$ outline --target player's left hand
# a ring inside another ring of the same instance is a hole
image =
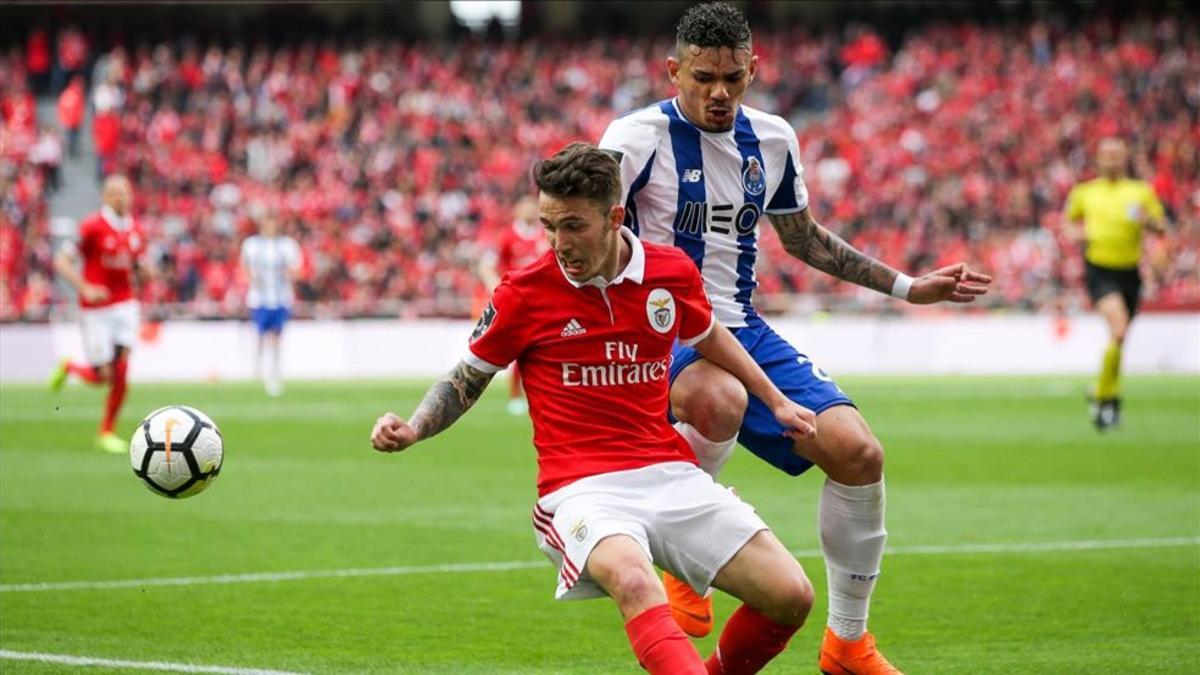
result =
[[[812,411],[787,399],[773,411],[776,419],[785,428],[784,435],[798,441],[815,438],[817,434],[816,416]]]
[[[973,302],[977,296],[985,295],[992,280],[992,276],[971,270],[966,263],[958,263],[934,271],[916,278],[909,290],[907,300],[914,304],[929,304],[945,301],[960,303]]]

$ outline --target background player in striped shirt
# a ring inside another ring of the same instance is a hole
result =
[[[1150,183],[1127,176],[1128,152],[1124,140],[1109,137],[1100,141],[1096,159],[1099,176],[1075,186],[1068,195],[1064,216],[1068,237],[1084,246],[1085,280],[1089,297],[1109,327],[1110,341],[1103,355],[1100,373],[1093,392],[1091,418],[1097,429],[1103,431],[1120,423],[1119,375],[1122,347],[1131,322],[1138,309],[1142,283],[1138,268],[1142,253],[1142,232],[1146,227],[1157,233],[1165,233],[1165,211]]]
[[[467,354],[447,378],[432,386],[408,422],[390,413],[378,418],[371,441],[379,451],[398,452],[447,428],[476,402],[494,375],[515,360],[525,377],[538,460],[538,498],[532,518],[539,546],[558,567],[557,599],[581,599],[609,594],[619,608],[638,661],[653,674],[755,673],[784,649],[811,609],[812,588],[801,567],[751,508],[700,470],[693,453],[667,420],[669,362],[674,341],[678,338],[733,374],[767,402],[778,423],[794,438],[812,436],[812,413],[784,397],[726,329],[715,322],[696,267],[675,248],[642,243],[622,225],[619,166],[607,153],[577,142],[535,167],[541,220],[553,250],[533,264],[504,276],[475,330]],[[653,562],[703,590],[712,584],[745,601],[726,624],[716,653],[705,663],[673,619]]]
[[[667,72],[679,95],[611,122],[599,145],[621,159],[627,225],[645,241],[674,245],[684,250],[700,269],[718,320],[729,328],[785,394],[818,414],[818,436],[797,441],[785,435],[765,407],[728,373],[688,347],[677,348],[672,366],[671,410],[705,469],[716,477],[737,441],[784,472],[797,476],[816,464],[827,474],[819,509],[819,529],[829,577],[829,619],[820,657],[821,670],[834,673],[897,672],[877,650],[865,622],[886,539],[882,447],[853,404],[829,376],[769,328],[752,306],[759,218],[766,213],[790,254],[833,276],[919,304],[942,301],[969,302],[986,291],[990,278],[958,263],[914,279],[862,253],[816,222],[810,211],[796,133],[784,119],[741,104],[757,67],[748,24],[742,12],[723,2],[689,8],[678,25],[675,55],[667,59]],[[711,601],[666,575],[674,617],[691,635],[704,636],[712,627]]]
[[[263,380],[265,390],[269,396],[279,396],[283,389],[281,374],[281,340],[284,327],[289,317],[293,300],[293,283],[300,269],[302,259],[300,247],[294,239],[281,233],[279,223],[275,214],[265,209],[256,215],[260,233],[248,237],[241,246],[240,261],[248,279],[246,303],[258,335],[255,365],[255,376]]]
[[[130,182],[125,176],[113,174],[105,180],[102,189],[102,208],[80,222],[78,243],[62,247],[54,258],[55,271],[76,291],[80,305],[80,316],[86,361],[82,363],[66,359],[61,361],[50,377],[51,390],[59,390],[70,375],[92,385],[107,385],[109,389],[96,441],[97,448],[114,454],[128,452],[128,443],[115,434],[114,427],[126,395],[129,357],[140,327],[140,307],[134,290],[139,258],[146,250],[146,238],[132,215],[133,192]],[[82,257],[82,270],[75,269]]]

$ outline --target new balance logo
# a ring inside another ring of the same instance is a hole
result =
[[[576,319],[571,319],[562,330],[560,334],[563,337],[571,337],[581,335],[586,333],[586,329],[582,327]]]
[[[687,183],[696,183],[700,182],[702,175],[702,170],[698,169],[688,169],[683,172],[682,182]]]

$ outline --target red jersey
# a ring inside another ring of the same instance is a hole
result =
[[[613,281],[578,284],[566,277],[553,253],[549,251],[533,264],[504,276],[471,337],[466,363],[485,372],[497,372],[515,359],[523,379],[529,405],[538,459],[538,494],[543,496],[583,477],[674,461],[697,462],[688,444],[667,420],[670,361],[675,338],[690,345],[707,336],[713,325],[712,313],[697,266],[678,248],[644,243],[624,228],[621,232],[632,248],[631,261]]]
[[[531,265],[537,261],[549,248],[548,241],[540,225],[529,226],[514,221],[510,227],[504,230],[499,239],[498,246],[498,267],[502,274]]]
[[[120,220],[113,211],[106,207],[86,218],[80,225],[80,239],[78,247],[83,259],[83,278],[86,282],[103,286],[109,291],[109,299],[91,304],[80,297],[81,306],[87,308],[102,307],[133,298],[132,279],[134,262],[145,251],[146,243],[144,234],[130,216]]]

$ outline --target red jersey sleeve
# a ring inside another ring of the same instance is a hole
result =
[[[521,297],[506,274],[493,293],[491,300],[485,308],[470,338],[468,356],[463,360],[481,372],[494,373],[503,369],[519,357],[526,347],[528,320],[522,320]]]
[[[714,322],[711,305],[708,299],[700,273],[697,267],[688,260],[686,265],[680,266],[687,270],[678,300],[680,317],[679,341],[684,346],[692,346],[707,337],[713,328]]]
[[[93,255],[96,249],[97,222],[95,218],[89,217],[80,224],[79,233],[79,239],[76,245],[78,252],[86,259]]]

